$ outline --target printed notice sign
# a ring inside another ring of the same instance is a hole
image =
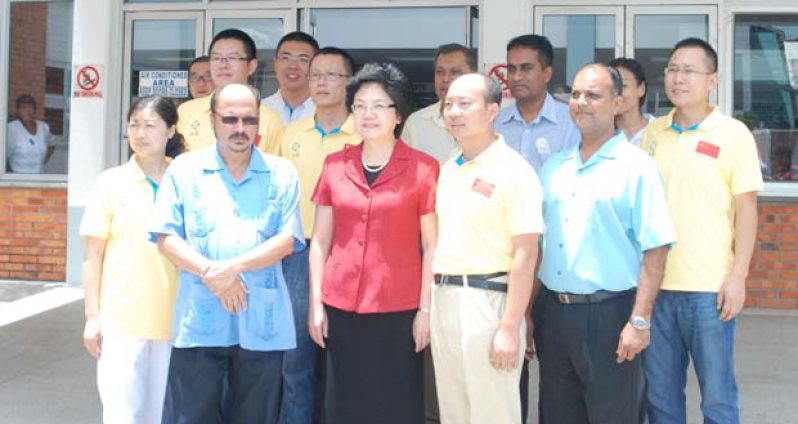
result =
[[[189,97],[188,82],[188,71],[140,71],[139,76],[139,81],[138,96],[142,97],[153,95],[157,95],[174,98],[185,98]]]
[[[98,99],[103,97],[103,92],[104,78],[102,65],[75,65],[73,68],[74,79],[73,84],[73,97],[80,98],[93,98]]]

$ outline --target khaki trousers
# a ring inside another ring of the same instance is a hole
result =
[[[521,424],[521,409],[519,393],[519,385],[523,355],[525,348],[525,321],[521,326],[519,337],[520,343],[517,368],[510,371],[497,370],[491,365],[489,357],[494,337],[505,309],[506,293],[474,288],[434,284],[431,311],[431,340],[441,420],[441,424]]]

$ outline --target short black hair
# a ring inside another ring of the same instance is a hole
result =
[[[35,111],[37,108],[37,103],[33,97],[31,95],[27,94],[23,94],[19,96],[18,96],[16,100],[16,108],[18,109],[23,105],[31,105]]]
[[[413,96],[410,84],[403,72],[394,63],[366,63],[354,76],[347,85],[347,107],[351,108],[355,95],[364,84],[373,83],[379,84],[385,91],[394,103],[396,111],[400,117],[401,121],[394,129],[394,135],[398,138],[402,131],[403,126],[407,119],[414,110],[414,105]]]
[[[717,72],[718,60],[717,54],[714,48],[707,42],[699,38],[690,37],[682,40],[677,43],[670,52],[668,56],[668,63],[676,51],[683,48],[698,48],[704,51],[711,73]]]
[[[209,56],[199,56],[190,62],[188,69],[190,72],[191,67],[198,63],[207,63],[211,62]]]
[[[647,81],[643,67],[637,60],[630,58],[620,57],[612,60],[607,64],[614,68],[623,68],[633,74],[636,81],[637,86],[644,84],[646,84],[643,95],[639,100],[639,107],[642,108],[645,104],[647,93]]]
[[[294,31],[286,34],[280,39],[276,47],[275,52],[275,56],[277,55],[281,47],[285,42],[292,41],[304,43],[310,45],[313,49],[315,55],[319,50],[319,45],[316,39],[310,35],[304,32],[300,31]]]
[[[211,96],[210,103],[210,109],[212,113],[216,113],[216,107],[218,100],[218,98],[225,89],[230,86],[235,85],[241,85],[249,89],[255,99],[256,105],[260,106],[261,99],[261,95],[258,89],[248,84],[244,84],[230,83],[216,89]]]
[[[553,62],[553,46],[547,37],[535,34],[526,34],[515,37],[508,42],[506,49],[507,52],[515,48],[528,48],[538,52],[538,56],[543,68],[550,67]]]
[[[587,68],[598,68],[605,69],[609,74],[611,78],[612,82],[612,93],[614,97],[621,96],[623,91],[623,82],[622,77],[618,70],[611,66],[605,63],[599,62],[593,62],[584,65],[577,70],[577,75]]]
[[[440,55],[455,53],[461,53],[465,56],[467,64],[469,68],[469,72],[477,72],[477,56],[474,50],[458,43],[451,43],[445,44],[439,46],[435,54],[434,63],[437,67],[437,61]]]
[[[327,46],[318,50],[318,51],[311,60],[311,64],[316,57],[323,55],[333,55],[341,57],[347,70],[347,74],[351,76],[354,72],[355,64],[354,60],[350,54],[346,50],[339,48],[331,46]]]
[[[248,34],[241,30],[237,29],[226,29],[215,35],[208,49],[208,54],[210,55],[215,44],[218,40],[225,39],[234,39],[239,41],[243,44],[247,60],[255,59],[257,54],[256,46],[252,38]]]
[[[146,109],[152,109],[165,123],[167,127],[176,126],[178,119],[177,108],[171,99],[157,95],[137,99],[131,106],[127,115],[127,119],[129,122],[135,112]],[[185,144],[182,135],[176,130],[174,136],[167,141],[165,155],[173,158],[185,151]]]

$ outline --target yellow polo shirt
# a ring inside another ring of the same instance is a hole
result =
[[[724,115],[716,108],[696,127],[682,131],[672,128],[674,109],[668,115],[657,119],[648,125],[641,147],[654,157],[659,164],[663,173],[669,210],[676,230],[676,242],[670,250],[661,289],[698,292],[717,292],[733,266],[734,224],[734,195],[759,191],[764,187],[754,138],[746,126],[737,120]]]
[[[444,165],[438,181],[436,207],[439,225],[438,242],[433,261],[433,272],[441,274],[482,274],[510,271],[514,255],[511,237],[519,235],[543,232],[542,193],[538,177],[533,168],[515,151],[508,146],[500,134],[498,139],[471,161],[462,162],[461,156],[451,159]]]
[[[178,115],[177,130],[185,138],[187,152],[206,147],[215,145],[215,138],[210,115],[210,105],[211,95],[205,97],[191,100],[182,104],[178,108]],[[261,104],[259,109],[260,119],[258,135],[260,136],[259,149],[269,153],[275,154],[283,131],[283,125],[281,119],[273,109]]]
[[[356,131],[353,118],[351,113],[338,131],[333,130],[325,136],[317,129],[314,116],[303,118],[287,126],[281,140],[277,154],[290,160],[295,166],[299,177],[300,185],[299,204],[302,224],[306,239],[312,236],[315,211],[315,204],[310,200],[322,170],[325,158],[330,154],[343,150],[344,146],[348,144],[355,145],[360,143],[361,139]]]
[[[173,311],[178,283],[178,272],[176,267],[158,252],[157,245],[149,241],[149,226],[154,207],[154,191],[149,181],[136,162],[134,155],[127,164],[107,170],[100,174],[95,182],[88,201],[80,227],[80,236],[107,240],[100,282],[100,310],[101,322],[110,323],[134,337],[144,339],[167,340],[171,337]]]
[[[454,138],[449,132],[441,115],[441,101],[437,102],[410,115],[405,124],[401,135],[403,140],[406,144],[430,155],[437,159],[442,167],[451,158],[460,154],[460,149]]]

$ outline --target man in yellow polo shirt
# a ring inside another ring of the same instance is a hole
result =
[[[439,179],[436,210],[439,218],[439,236],[433,264],[435,279],[431,311],[431,337],[441,420],[446,423],[521,423],[521,408],[518,387],[525,346],[525,311],[530,298],[539,237],[543,230],[541,187],[534,169],[498,135],[493,133],[493,122],[498,114],[501,100],[501,89],[493,80],[480,74],[467,74],[456,79],[449,88],[444,105],[444,118],[450,131],[462,148],[463,154],[446,162]]]
[[[346,144],[357,144],[361,141],[346,103],[346,85],[353,72],[354,64],[352,57],[344,50],[333,47],[327,47],[318,51],[311,61],[308,75],[310,95],[316,106],[315,114],[297,121],[287,126],[278,149],[279,155],[285,157],[295,165],[300,181],[299,205],[305,238],[309,240],[313,232],[315,208],[310,199],[321,173],[326,156],[343,149]],[[308,242],[305,248],[286,257],[282,261],[283,271],[291,299],[296,328],[297,348],[285,352],[282,369],[283,381],[281,413],[281,423],[309,423],[313,421],[316,384],[316,357],[319,348],[309,336],[307,325],[308,291],[309,287]]]
[[[217,88],[230,83],[247,84],[249,77],[257,70],[258,64],[255,44],[251,37],[242,31],[235,29],[228,29],[221,32],[215,36],[209,48],[211,78]],[[214,146],[216,142],[211,122],[210,95],[183,103],[178,109],[178,115],[179,119],[177,125],[178,132],[183,135],[188,151]],[[261,105],[259,129],[256,143],[269,153],[275,153],[283,130],[283,126],[280,117],[272,109]]]
[[[651,424],[686,422],[684,393],[688,363],[691,357],[701,386],[701,407],[706,423],[739,424],[738,398],[733,359],[735,318],[743,307],[745,298],[745,283],[755,242],[757,223],[757,193],[763,186],[756,145],[752,135],[742,123],[724,115],[709,102],[709,95],[717,86],[717,54],[704,40],[689,38],[678,42],[670,54],[665,73],[665,92],[675,107],[668,115],[649,124],[642,145],[658,162],[663,172],[668,203],[677,234],[677,242],[668,255],[663,281],[651,324],[651,340],[644,361],[647,380],[648,416]]]

